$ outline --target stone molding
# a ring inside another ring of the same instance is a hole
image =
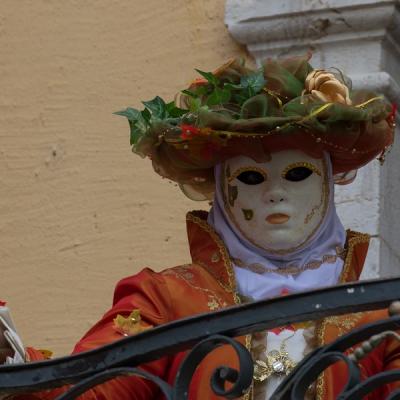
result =
[[[267,1],[261,0],[227,0],[225,22],[232,36],[239,42],[246,45],[251,53],[257,58],[257,52],[269,51],[271,56],[275,52],[293,50],[297,48],[301,51],[307,50],[314,45],[321,44],[347,42],[354,40],[359,41],[366,39],[381,39],[387,35],[387,30],[392,23],[398,1],[375,1],[367,0],[350,2],[346,0],[314,1],[271,0]],[[395,38],[398,39],[399,29],[394,23],[391,31]]]
[[[386,72],[373,72],[375,73],[356,74],[352,74],[351,78],[352,80],[353,88],[358,89],[362,88],[368,90],[384,94],[392,103],[400,104],[400,86],[394,78]]]
[[[239,42],[246,45],[251,55],[258,61],[264,58],[304,53],[311,50],[314,54],[313,63],[320,67],[328,67],[340,63],[340,67],[350,76],[353,72],[362,73],[381,72],[382,64],[387,64],[394,58],[398,64],[400,55],[400,30],[398,6],[400,1],[384,1],[360,0],[352,2],[345,0],[299,0],[295,2],[288,0],[227,0],[225,22],[232,36]],[[399,68],[389,67],[388,73],[400,76]]]
[[[383,1],[361,0],[352,2],[347,0],[305,0],[293,2],[292,0],[227,0],[225,22],[232,36],[239,42],[245,45],[252,56],[258,61],[268,57],[275,57],[313,52],[313,65],[320,67],[338,66],[352,79],[354,88],[362,87],[383,93],[392,101],[400,104],[400,60],[400,14],[398,9],[400,1],[390,0]]]

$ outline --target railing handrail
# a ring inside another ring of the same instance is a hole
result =
[[[229,337],[236,337],[297,322],[318,320],[327,316],[344,314],[385,308],[400,296],[400,277],[345,284],[231,307],[214,312],[203,314],[172,322],[93,350],[71,356],[46,361],[14,366],[0,366],[0,393],[10,393],[51,388],[80,381],[84,378],[111,368],[127,366],[132,367],[189,349],[197,343],[214,335],[223,335]]]

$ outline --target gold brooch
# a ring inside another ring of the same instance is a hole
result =
[[[267,353],[266,357],[266,361],[260,360],[255,361],[253,378],[257,382],[263,382],[270,377],[275,374],[281,376],[285,375],[289,375],[296,365],[296,363],[290,358],[288,353],[286,349],[286,341],[292,337],[293,335],[282,341],[280,348],[280,350],[273,350]]]
[[[143,326],[141,322],[142,321],[140,311],[139,309],[134,309],[128,317],[125,317],[119,314],[117,316],[113,321],[114,323],[114,327],[116,331],[120,333],[124,336],[129,336],[137,334],[142,332],[152,327],[153,326]]]

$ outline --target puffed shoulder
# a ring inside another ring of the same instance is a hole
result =
[[[152,291],[159,287],[165,287],[165,280],[162,273],[156,272],[149,268],[145,268],[138,273],[134,275],[126,277],[120,280],[117,284],[115,288],[113,300],[113,304],[115,305],[122,300],[128,296],[135,292],[148,291]]]

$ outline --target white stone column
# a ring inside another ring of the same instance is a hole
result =
[[[390,101],[400,104],[400,48],[399,1],[349,0],[227,0],[225,22],[230,32],[235,39],[246,46],[249,52],[258,62],[269,57],[283,57],[305,53],[309,51],[313,53],[312,63],[314,67],[322,68],[337,67],[352,79],[354,88],[366,88],[385,94]],[[397,140],[383,167],[376,161],[361,169],[355,182],[351,185],[337,188],[336,195],[338,212],[346,228],[363,231],[373,235],[367,261],[364,277],[373,277],[400,274],[400,144]]]

